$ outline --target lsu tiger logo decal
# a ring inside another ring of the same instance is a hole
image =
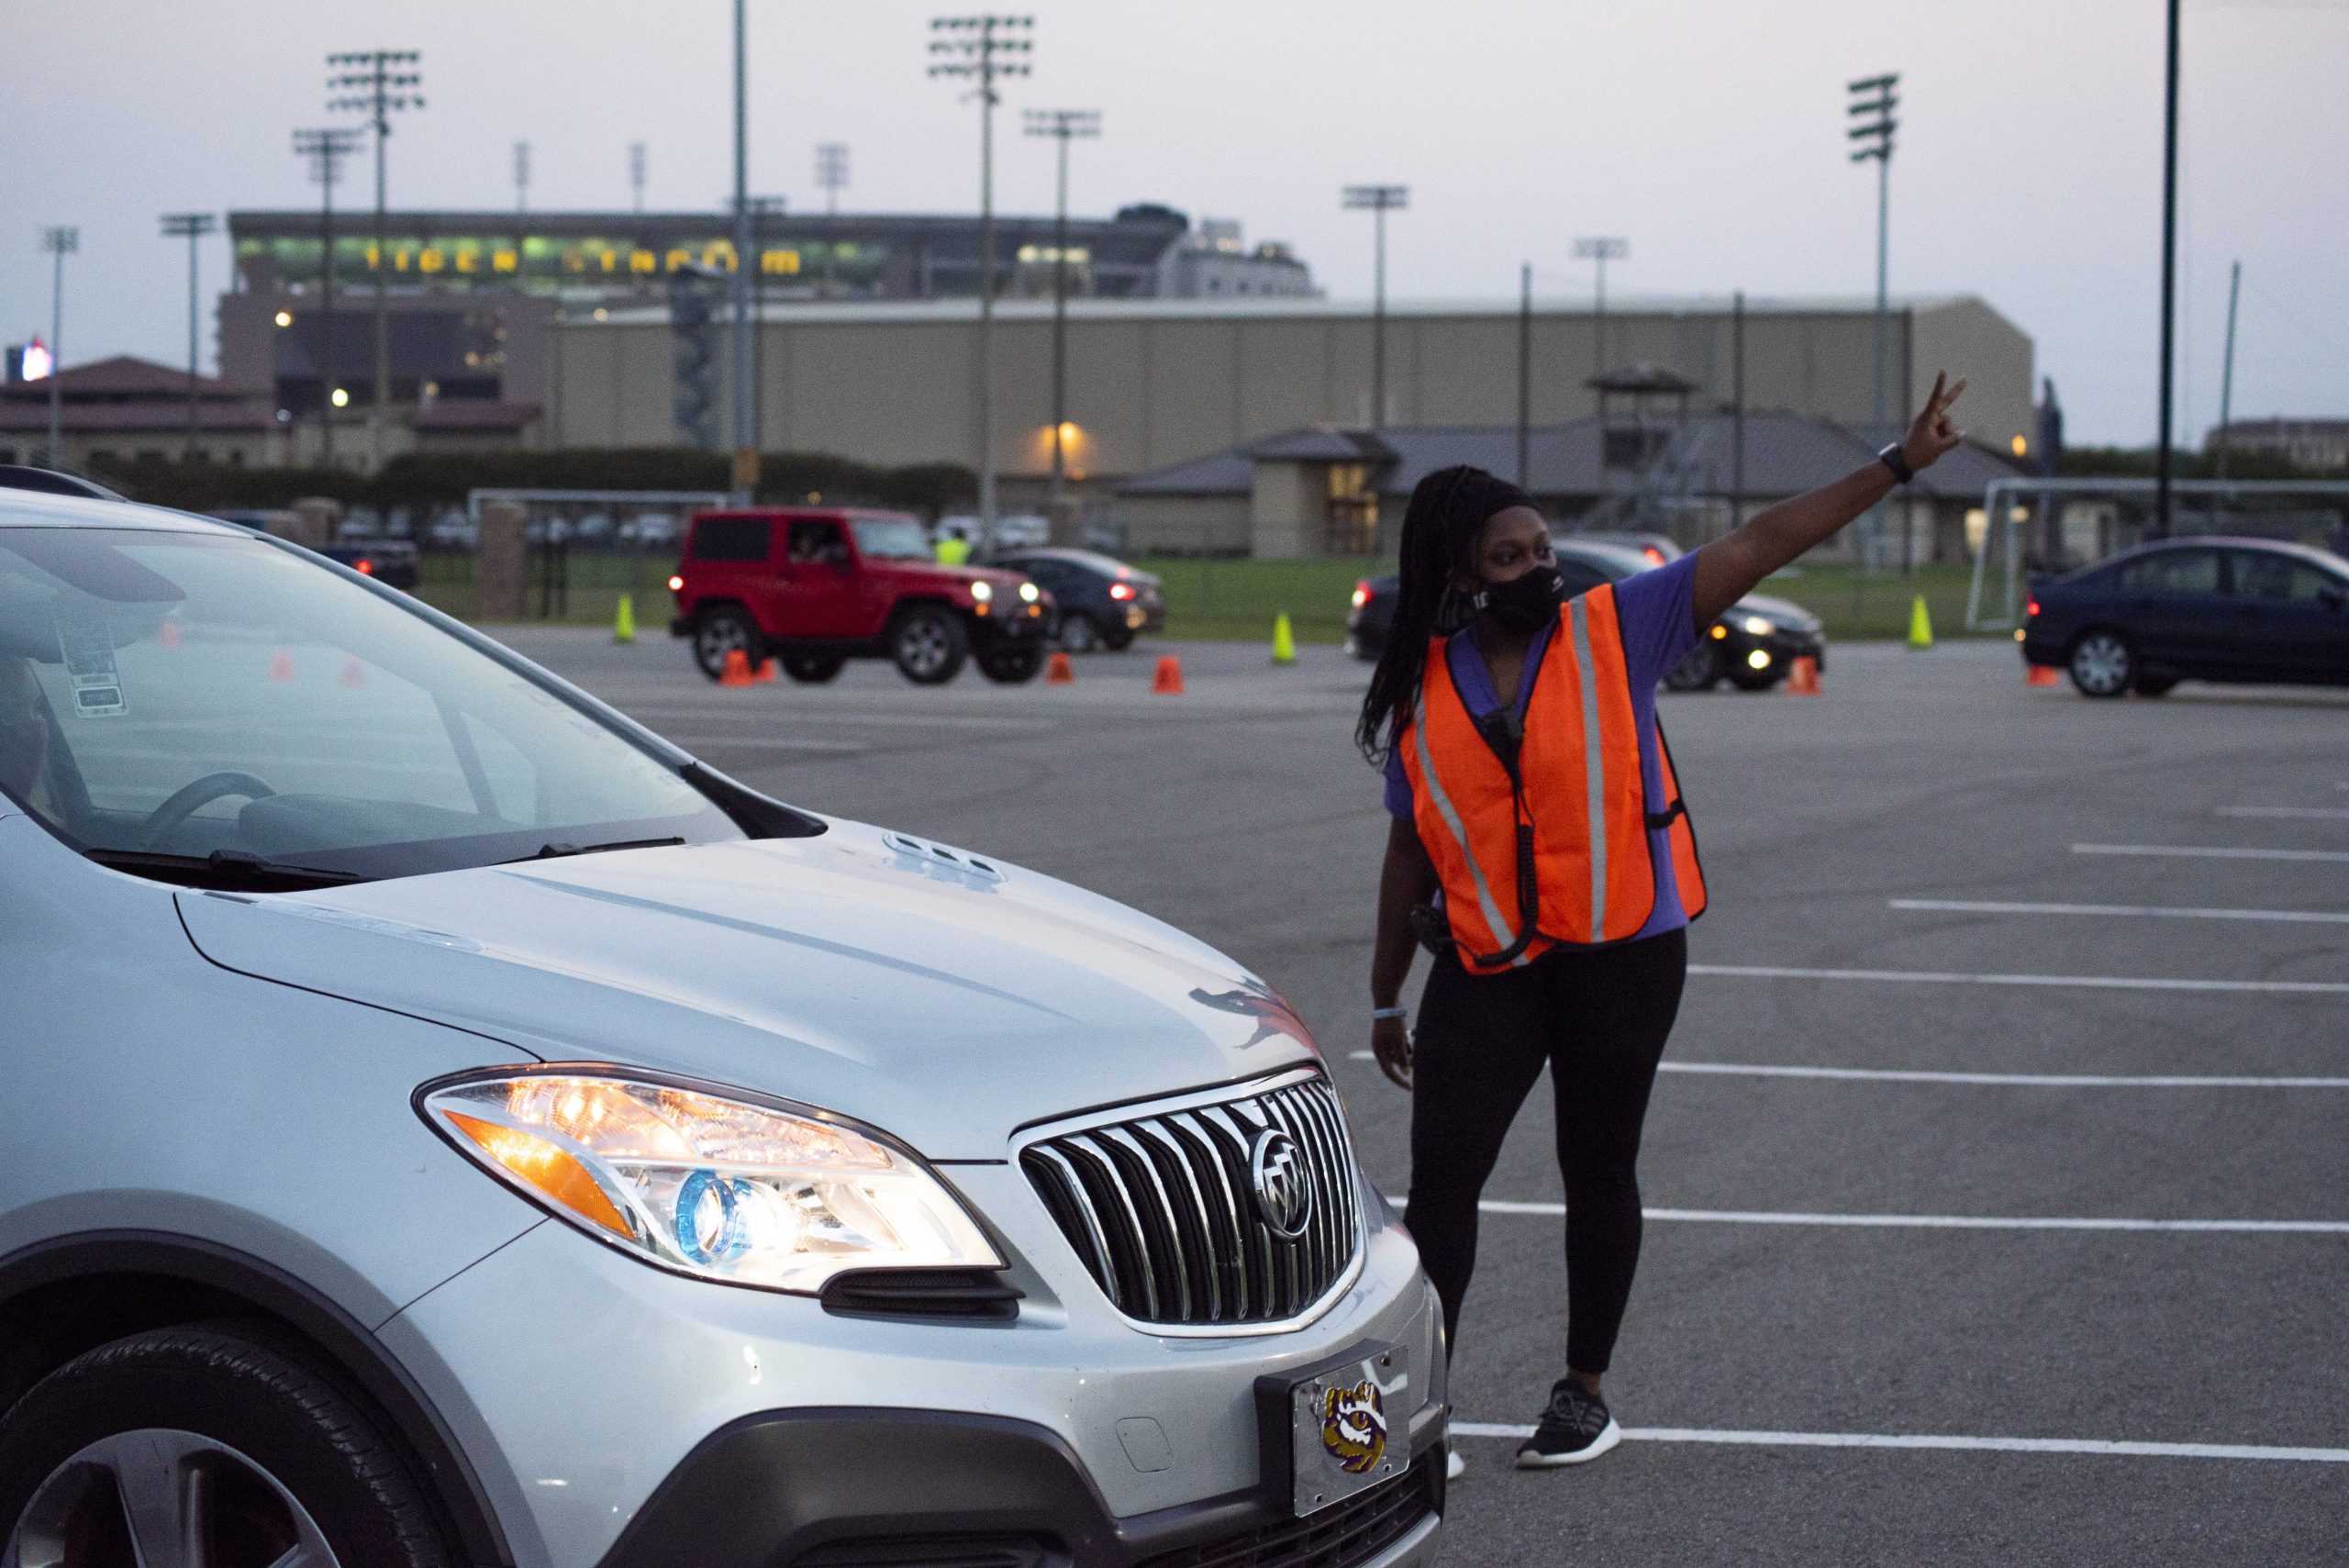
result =
[[[1320,1434],[1323,1446],[1347,1474],[1363,1474],[1374,1470],[1384,1457],[1389,1437],[1380,1393],[1375,1383],[1365,1380],[1349,1387],[1330,1387],[1322,1399]]]

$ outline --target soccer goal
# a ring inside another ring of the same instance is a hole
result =
[[[2152,479],[2014,477],[1990,482],[1978,512],[1966,519],[1967,542],[1974,560],[1965,625],[1973,630],[2004,629],[2017,626],[2026,581],[2032,573],[2062,572],[2095,562],[2146,540],[2154,526],[2158,484]],[[2173,481],[2171,537],[2236,536],[2295,541],[2339,550],[2349,544],[2349,481]]]

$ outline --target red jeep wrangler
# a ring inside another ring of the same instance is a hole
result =
[[[889,657],[908,679],[920,684],[944,684],[974,654],[983,673],[998,683],[1028,682],[1042,667],[1052,601],[1020,573],[937,564],[919,520],[899,513],[792,507],[701,512],[692,517],[678,573],[669,581],[678,606],[672,635],[690,638],[697,664],[712,680],[721,677],[730,653],[741,651],[754,669],[773,653],[792,680],[807,683],[829,682],[850,658]]]

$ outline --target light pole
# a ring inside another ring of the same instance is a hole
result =
[[[513,181],[517,195],[517,217],[527,214],[527,192],[530,181],[531,144],[526,139],[515,141],[513,148]]]
[[[763,443],[763,394],[764,272],[762,265],[753,277],[751,291],[753,327],[751,338],[751,445],[757,449]],[[745,269],[760,264],[753,258],[763,259],[769,217],[782,215],[786,209],[785,198],[776,195],[749,197],[752,218],[752,252],[741,260]]]
[[[629,144],[629,168],[632,196],[632,211],[641,214],[643,208],[643,195],[647,172],[647,144],[640,140]]]
[[[388,266],[386,229],[386,148],[392,113],[424,106],[424,97],[410,90],[420,84],[420,73],[411,69],[421,60],[418,51],[376,50],[328,54],[326,61],[338,72],[328,77],[328,88],[342,95],[328,101],[328,110],[364,114],[375,141],[375,198],[373,253],[371,262],[373,291],[373,372],[369,426],[370,462],[381,467],[389,394],[389,364],[386,290]]]
[[[818,186],[826,192],[826,216],[836,216],[838,209],[838,193],[849,184],[850,146],[841,142],[822,142],[816,146],[816,177]]]
[[[52,314],[49,399],[50,414],[46,462],[50,468],[62,467],[61,378],[63,366],[61,349],[61,290],[63,258],[78,250],[78,227],[50,227],[42,231],[41,249],[53,256]]]
[[[2216,477],[2222,479],[2227,477],[2230,440],[2228,430],[2231,421],[2232,375],[2234,361],[2237,309],[2242,269],[2240,259],[2232,262],[2222,372],[2221,400],[2216,457]]]
[[[331,467],[335,399],[340,389],[335,385],[335,244],[331,192],[340,174],[341,160],[357,147],[358,132],[341,128],[298,128],[294,134],[295,151],[311,161],[310,178],[321,186],[321,292],[319,362],[321,404],[321,466]]]
[[[752,341],[750,306],[750,257],[754,248],[753,214],[748,193],[747,85],[747,27],[745,0],[733,0],[734,239],[735,263],[731,277],[730,295],[732,311],[731,363],[732,489],[738,505],[751,502],[759,482],[759,455],[752,423]]]
[[[1054,139],[1058,145],[1057,196],[1053,264],[1054,303],[1052,347],[1052,465],[1050,495],[1053,518],[1057,525],[1065,488],[1066,364],[1065,330],[1068,239],[1068,164],[1070,141],[1079,139],[1097,139],[1100,134],[1100,113],[1092,109],[1030,110],[1025,115],[1027,135]]]
[[[1594,236],[1578,238],[1574,241],[1573,253],[1576,258],[1596,261],[1594,333],[1594,377],[1604,377],[1609,370],[1606,339],[1606,268],[1609,261],[1629,258],[1629,240],[1620,237]]]
[[[2154,537],[2166,539],[2172,530],[2172,447],[2174,339],[2180,43],[2180,0],[2169,0],[2167,11],[2160,348],[2159,404]]]
[[[979,470],[982,548],[993,546],[996,514],[996,427],[993,388],[993,313],[996,286],[996,233],[992,198],[992,116],[999,98],[993,86],[997,78],[1030,75],[1033,17],[981,15],[932,19],[928,73],[932,77],[974,81],[981,107],[982,195],[980,306],[978,351],[982,456]]]
[[[1375,259],[1373,349],[1373,406],[1370,428],[1374,433],[1382,428],[1386,418],[1385,358],[1386,255],[1386,213],[1408,206],[1408,187],[1401,184],[1363,184],[1342,187],[1341,203],[1345,209],[1366,209],[1374,211],[1375,235]]]
[[[1847,139],[1858,144],[1849,154],[1852,162],[1877,161],[1878,168],[1878,222],[1876,293],[1873,331],[1872,409],[1869,442],[1885,439],[1887,388],[1887,325],[1888,270],[1888,172],[1894,143],[1897,72],[1849,82],[1847,115],[1859,120],[1848,129]],[[1878,506],[1871,531],[1880,543],[1881,510]]]
[[[188,239],[188,352],[187,425],[182,462],[194,459],[197,429],[198,334],[198,239],[217,230],[217,217],[211,213],[179,213],[161,216],[161,232],[164,237]]]

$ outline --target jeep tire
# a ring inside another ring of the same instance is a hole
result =
[[[961,670],[970,652],[970,632],[960,617],[942,606],[923,603],[902,611],[891,623],[887,634],[888,653],[904,677],[918,684],[941,684],[951,681]]]
[[[841,655],[803,652],[781,654],[779,662],[783,671],[793,682],[803,684],[824,684],[837,678],[847,660]]]
[[[767,657],[766,640],[746,610],[737,605],[720,605],[705,610],[696,618],[692,640],[696,663],[706,676],[715,682],[723,676],[729,653],[741,651],[751,673],[755,673]]]

